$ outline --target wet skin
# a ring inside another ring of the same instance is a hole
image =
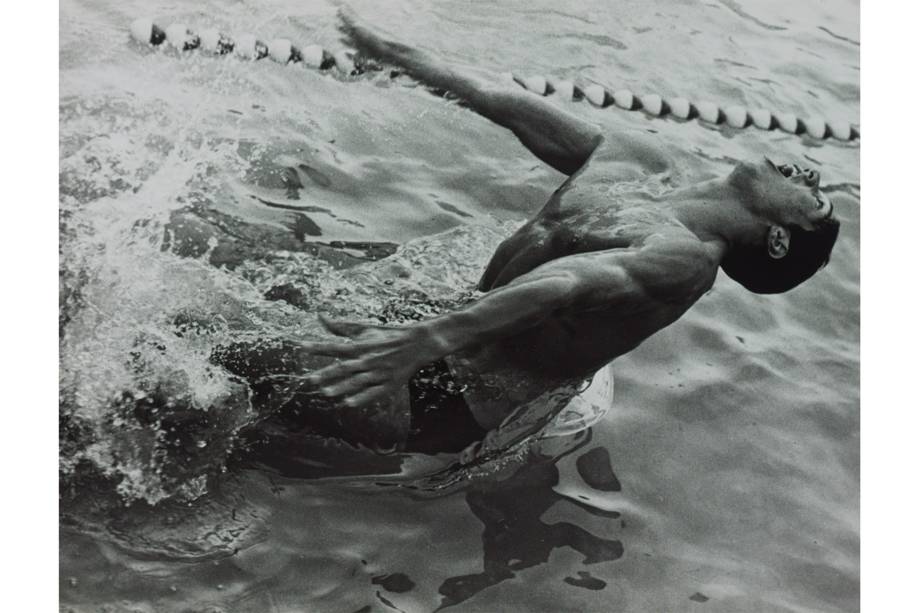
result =
[[[589,377],[613,359],[629,351],[656,332],[674,322],[712,286],[722,259],[735,245],[767,247],[768,238],[781,247],[791,224],[810,229],[813,222],[832,214],[832,207],[820,191],[817,172],[780,168],[768,160],[739,164],[727,177],[700,182],[659,197],[610,189],[616,184],[673,170],[666,148],[643,132],[607,134],[532,94],[516,90],[475,69],[449,64],[427,53],[391,41],[349,13],[343,14],[343,29],[360,51],[397,66],[437,91],[448,91],[470,109],[511,130],[534,155],[569,177],[529,222],[501,245],[486,268],[478,288],[487,293],[470,306],[404,328],[324,321],[328,329],[346,340],[306,345],[305,351],[338,359],[309,378],[323,393],[355,408],[385,402],[396,396],[419,367],[446,356],[470,388],[470,409],[483,427],[495,428],[515,406],[568,378]],[[487,379],[510,390],[503,405],[476,403],[476,382]]]

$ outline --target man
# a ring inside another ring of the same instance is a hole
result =
[[[499,85],[474,69],[448,64],[424,52],[388,40],[350,14],[343,15],[343,29],[361,52],[397,67],[436,91],[445,92],[484,117],[511,130],[536,157],[569,176],[540,211],[496,250],[478,285],[485,295],[467,307],[402,328],[324,321],[328,330],[348,340],[308,344],[302,352],[336,359],[307,377],[327,397],[336,399],[339,412],[405,403],[409,380],[409,404],[434,379],[438,402],[452,405],[441,414],[438,407],[412,408],[413,431],[466,430],[456,447],[500,425],[517,407],[566,382],[586,378],[676,320],[712,286],[719,267],[754,293],[779,293],[797,286],[826,264],[840,229],[830,202],[821,192],[818,172],[763,161],[739,164],[727,177],[680,188],[660,197],[611,189],[618,181],[667,172],[671,163],[666,153],[646,135],[605,133],[524,90]]]

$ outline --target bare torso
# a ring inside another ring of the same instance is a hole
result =
[[[510,131],[536,157],[569,177],[535,216],[497,249],[480,282],[483,297],[459,309],[402,329],[387,329],[348,322],[326,324],[330,332],[358,341],[353,345],[337,342],[311,344],[311,352],[343,359],[310,377],[331,397],[344,396],[349,406],[361,406],[393,396],[401,383],[428,361],[446,359],[460,383],[468,385],[467,399],[475,418],[488,430],[500,424],[519,406],[562,384],[592,377],[597,370],[680,317],[713,284],[726,244],[708,233],[696,234],[687,227],[691,207],[709,219],[716,204],[681,195],[681,221],[672,200],[626,189],[627,181],[640,187],[642,179],[672,170],[664,146],[640,129],[606,134],[600,128],[530,93],[509,87],[502,77],[457,64],[390,39],[348,11],[342,14],[342,29],[359,50],[380,61],[396,65],[435,92],[448,92],[470,109]]]
[[[710,287],[715,277],[718,262],[715,258],[707,265],[711,270],[708,281],[700,284],[698,291],[646,303],[625,313],[622,308],[571,312],[561,311],[537,326],[487,345],[470,349],[452,359],[456,371],[465,374],[471,408],[478,419],[493,426],[500,422],[499,416],[564,381],[589,377],[613,359],[633,349],[651,335],[675,321]],[[690,233],[669,211],[665,201],[639,189],[624,191],[619,184],[625,175],[632,179],[643,174],[634,167],[625,167],[621,162],[605,163],[603,150],[599,150],[581,170],[567,179],[533,218],[502,243],[490,261],[480,282],[479,290],[488,292],[552,260],[572,255],[613,250],[638,250],[649,240],[688,240]],[[502,402],[495,402],[494,388],[503,388]],[[480,393],[477,386],[489,387],[488,393]]]

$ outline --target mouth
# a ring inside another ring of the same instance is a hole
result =
[[[829,199],[826,195],[819,191],[816,195],[815,198],[817,202],[817,209],[820,210],[825,206],[827,207],[827,212],[822,219],[829,219],[833,215],[834,209],[833,203]]]
[[[792,178],[803,174],[809,172],[809,169],[801,167],[796,164],[777,164],[768,158],[765,158],[768,164],[778,173],[785,178]],[[828,211],[826,215],[821,218],[826,219],[832,217],[834,208],[833,204],[825,194],[818,189],[816,184],[814,190],[815,209],[819,211],[826,207]]]

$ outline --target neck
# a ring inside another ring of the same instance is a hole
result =
[[[755,240],[763,231],[762,225],[750,211],[745,202],[746,192],[731,176],[704,181],[675,191],[667,195],[667,205],[678,221],[705,243],[716,243],[724,250],[730,248],[733,244]]]

